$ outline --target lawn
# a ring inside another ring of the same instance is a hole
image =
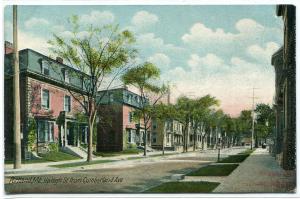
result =
[[[238,167],[238,164],[221,164],[217,165],[209,165],[199,169],[195,171],[193,171],[187,174],[187,176],[226,176],[230,174],[234,169]]]
[[[250,150],[252,149],[248,149],[244,151],[237,154],[250,154],[256,150],[254,149]]]
[[[219,161],[219,163],[240,163],[244,161],[254,150],[247,149],[246,151],[241,152],[236,155],[230,155],[230,156]]]
[[[41,163],[46,162],[56,162],[68,160],[73,160],[80,159],[80,158],[63,152],[57,151],[59,152],[50,152],[46,154],[40,154],[41,158],[39,159],[26,160],[22,160],[22,163],[25,164]],[[13,160],[5,160],[5,164],[12,164],[13,162]]]
[[[202,181],[200,182],[167,182],[162,184],[158,186],[145,191],[147,193],[209,193],[213,191],[220,183],[214,182],[208,182]]]
[[[239,163],[244,161],[249,155],[250,154],[241,154],[239,155],[232,155],[226,158],[219,161],[219,163]]]
[[[163,154],[157,154],[149,155],[149,157],[153,157],[164,156],[175,155],[171,153],[166,154],[166,152],[163,156]]]
[[[80,166],[85,166],[89,165],[98,164],[104,163],[118,161],[116,160],[95,160],[90,162],[84,161],[80,162],[68,163],[55,165],[51,165],[52,167],[61,168],[75,167]]]
[[[51,152],[41,155],[42,159],[46,160],[47,161],[51,161],[56,162],[60,161],[73,160],[80,159],[79,157],[71,155],[72,154],[68,154],[63,152],[58,151],[60,152]]]
[[[140,159],[146,158],[143,156],[141,157],[128,157],[127,160],[131,160]]]
[[[109,157],[123,155],[138,154],[143,151],[141,149],[133,148],[131,149],[126,149],[122,151],[118,152],[94,152],[94,155],[99,156],[105,157]]]

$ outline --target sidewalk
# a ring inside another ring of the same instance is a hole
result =
[[[281,168],[277,163],[274,158],[275,157],[270,156],[266,149],[258,148],[225,179],[221,183],[213,192],[226,193],[279,193],[294,192],[296,185],[296,171],[286,171]]]

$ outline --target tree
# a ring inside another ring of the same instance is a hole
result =
[[[72,67],[80,71],[81,72],[73,72],[70,76],[81,80],[83,87],[83,93],[73,91],[71,87],[67,86],[66,87],[73,98],[80,104],[88,118],[88,152],[87,161],[91,161],[92,157],[93,129],[97,114],[97,106],[105,94],[98,96],[98,91],[105,86],[105,89],[108,90],[114,81],[129,68],[129,64],[136,54],[136,50],[131,47],[135,40],[133,34],[127,30],[120,31],[118,26],[114,25],[108,25],[101,27],[95,27],[91,24],[87,30],[78,23],[78,16],[73,16],[70,20],[72,27],[72,35],[67,39],[54,33],[54,39],[47,42],[51,45],[50,49],[53,54],[62,58]],[[81,31],[85,30],[86,35],[82,36]]]
[[[204,130],[204,135],[201,134],[202,145],[202,151],[204,148],[204,144],[203,140],[207,135],[207,131],[205,130],[205,126],[208,120],[209,114],[210,114],[212,110],[210,109],[214,106],[215,106],[219,105],[219,101],[216,98],[209,95],[205,95],[207,96],[200,97],[190,101],[191,105],[191,119],[194,135],[194,139],[193,148],[194,152],[196,148],[196,137],[197,130],[200,126],[201,132],[202,133]]]
[[[272,129],[275,124],[275,116],[274,112],[271,107],[267,104],[260,103],[262,104],[257,104],[255,111],[255,112],[257,115],[256,121],[257,121],[256,129],[255,134],[255,147],[258,147],[258,140],[263,138],[266,143],[266,138],[272,133]]]
[[[122,76],[122,80],[126,85],[130,85],[134,86],[139,89],[140,95],[139,106],[140,104],[140,109],[137,109],[134,113],[135,117],[142,118],[144,127],[145,129],[145,133],[143,138],[144,142],[144,156],[148,155],[147,154],[147,137],[148,129],[150,128],[149,124],[151,120],[153,111],[153,107],[166,93],[168,89],[165,85],[158,86],[156,81],[159,80],[160,74],[160,70],[153,64],[149,62],[144,62],[146,63],[141,64],[136,67],[130,69]],[[150,102],[150,98],[152,98],[151,100]]]
[[[162,144],[162,154],[164,155],[165,150],[164,149],[164,145],[166,132],[167,122],[171,122],[173,120],[177,117],[176,112],[174,105],[168,104],[164,104],[160,103],[155,105],[154,104],[153,109],[152,118],[155,118],[157,122],[163,124],[163,128],[162,137],[163,137]]]
[[[191,119],[191,105],[192,107],[191,99],[185,96],[182,96],[178,98],[175,107],[176,105],[176,110],[178,113],[178,119],[183,125],[183,152],[187,152],[187,147],[188,149],[187,143],[188,135],[188,131]]]

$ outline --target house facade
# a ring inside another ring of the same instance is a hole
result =
[[[151,135],[151,146],[152,148],[161,150],[164,145],[164,149],[167,150],[182,151],[183,145],[183,127],[181,123],[179,121],[175,120],[169,120],[165,122],[160,122],[154,119],[152,120]]]
[[[70,73],[80,73],[80,72],[64,64],[62,58],[57,58],[56,60],[30,49],[19,50],[20,74],[20,93],[22,152],[23,156],[30,151],[36,151],[39,153],[45,153],[51,150],[51,145],[55,144],[63,147],[68,146],[78,146],[87,141],[87,124],[83,122],[81,123],[77,121],[77,114],[83,113],[83,109],[79,102],[71,95],[70,90],[75,95],[81,93],[84,97],[84,93],[81,80],[78,78],[69,76]],[[5,52],[9,52],[5,56],[5,111],[5,154],[6,158],[12,157],[13,149],[13,102],[14,98],[13,93],[13,61],[11,51],[5,49]]]
[[[275,148],[274,152],[277,160],[284,169],[290,170],[295,169],[296,165],[296,56],[296,8],[292,5],[279,5],[276,9],[277,16],[282,16],[284,23],[284,35],[283,39],[284,43],[283,47],[273,54],[272,59],[272,64],[275,69],[275,95],[274,106],[276,118],[275,137]]]
[[[125,149],[137,146],[144,146],[144,138],[146,130],[142,118],[138,122],[133,115],[135,110],[141,108],[141,96],[135,93],[130,91],[126,88],[117,88],[119,89],[114,89],[103,91],[98,92],[98,98],[99,102],[98,111],[99,121],[97,125],[97,151],[121,151]],[[150,138],[149,133],[147,133],[148,139],[148,145],[150,145]],[[151,125],[151,121],[149,121],[149,125]]]

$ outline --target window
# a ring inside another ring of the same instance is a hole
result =
[[[64,81],[67,83],[71,82],[70,81],[69,77],[69,73],[68,70],[64,69],[63,71],[64,77]]]
[[[38,123],[38,141],[41,142],[54,142],[54,122],[52,122],[45,120],[39,120]]]
[[[152,126],[153,129],[156,129],[157,127],[156,121],[153,121]]]
[[[128,142],[130,143],[134,143],[135,141],[135,131],[131,130],[128,130]]]
[[[48,61],[44,60],[42,62],[42,73],[45,75],[49,75],[50,71],[49,70],[49,65]]]
[[[42,92],[42,107],[46,109],[49,109],[50,107],[50,101],[49,90],[43,89]]]
[[[64,111],[69,112],[71,111],[71,97],[66,95],[64,98]]]
[[[132,101],[132,97],[134,97],[130,94],[129,93],[127,97],[128,103],[131,103]]]
[[[155,132],[153,132],[151,138],[152,136],[152,143],[156,143],[157,137],[157,133]]]
[[[130,124],[133,120],[133,112],[129,112],[128,115],[128,121]]]

